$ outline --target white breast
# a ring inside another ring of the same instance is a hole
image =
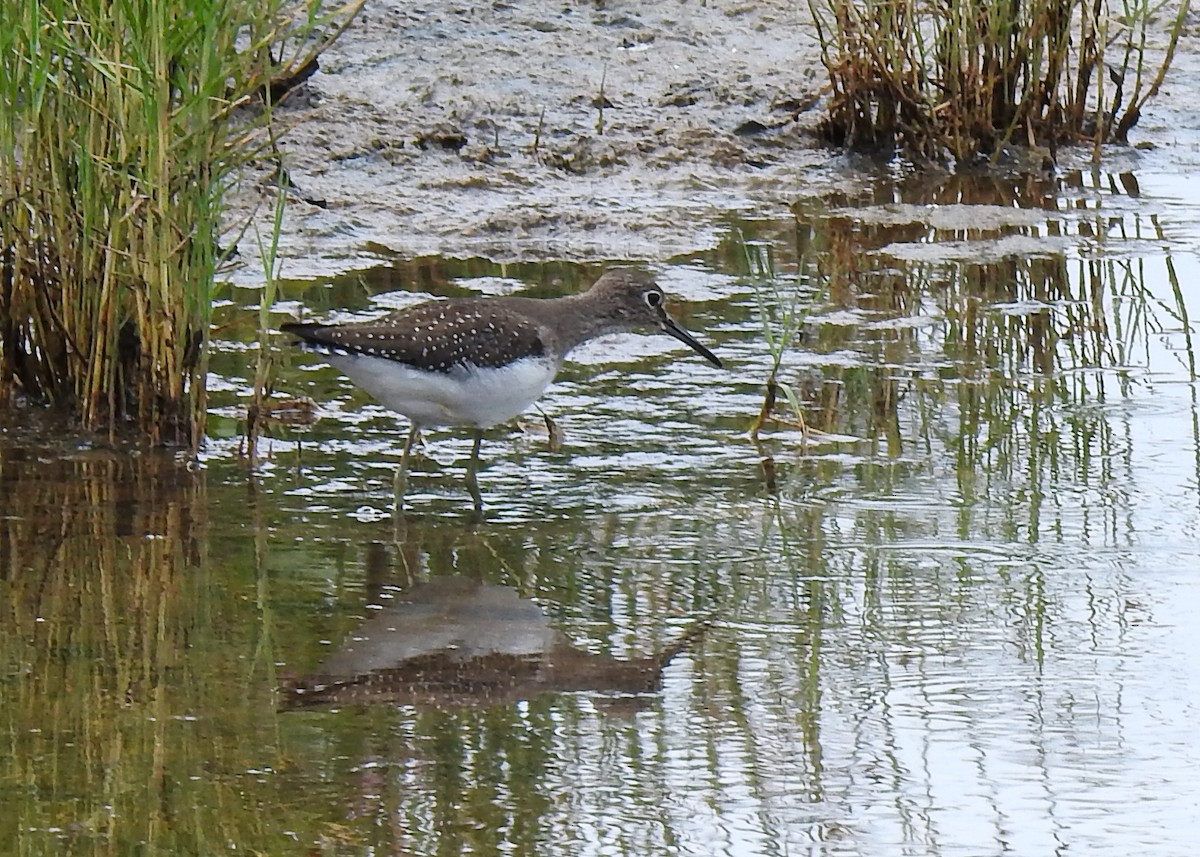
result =
[[[386,407],[407,417],[419,426],[462,425],[484,428],[508,421],[525,410],[540,397],[557,373],[558,363],[546,357],[520,359],[501,368],[456,368],[447,373],[421,370],[391,360],[359,354],[324,354],[324,359],[337,368]]]

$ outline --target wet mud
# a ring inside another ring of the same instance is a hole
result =
[[[851,196],[892,167],[825,148],[816,135],[826,78],[807,4],[786,2],[558,3],[542,1],[478,5],[443,2],[416,4],[373,1],[320,60],[320,69],[281,107],[283,164],[293,184],[281,244],[282,276],[309,279],[423,255],[488,258],[496,262],[548,260],[663,260],[715,246],[732,217],[775,219],[834,195]],[[1193,27],[1185,34],[1168,82],[1130,137],[1140,148],[1112,148],[1104,156],[1113,161],[1168,160],[1157,168],[1188,170],[1197,157],[1198,108],[1187,95],[1200,75]],[[251,218],[270,228],[269,180],[266,165],[262,174],[249,177],[233,194],[230,227]],[[262,281],[252,230],[244,237],[232,279],[247,286]],[[1088,162],[1090,151],[1063,152],[1067,168]]]

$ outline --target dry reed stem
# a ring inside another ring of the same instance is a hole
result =
[[[1183,1],[1163,34],[1165,45],[1154,44],[1153,29],[1159,6],[1111,9],[1109,0],[1038,0],[1021,4],[961,0],[948,4],[926,4],[905,0],[809,0],[832,88],[825,131],[834,142],[852,147],[897,150],[917,159],[961,164],[997,155],[1014,142],[1053,150],[1062,143],[1124,141],[1147,99],[1156,94],[1172,61],[1190,4]],[[1148,68],[1154,68],[1153,83],[1145,85]]]

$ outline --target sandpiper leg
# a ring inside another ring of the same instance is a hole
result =
[[[543,419],[548,433],[548,447],[551,452],[557,452],[561,451],[563,438],[562,430],[554,420],[544,411],[539,407],[536,408]]]
[[[419,434],[419,426],[414,423],[411,427],[404,445],[400,464],[396,471],[394,479],[394,491],[397,510],[401,507],[407,484],[408,469],[412,448]]]
[[[475,512],[482,512],[482,499],[477,480],[477,473],[479,462],[479,456],[482,438],[482,429],[476,429],[474,433],[474,439],[471,456],[468,466],[466,477],[467,487],[473,501]]]

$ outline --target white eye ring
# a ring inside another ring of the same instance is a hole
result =
[[[657,308],[661,306],[663,302],[663,296],[661,292],[654,290],[649,290],[643,293],[643,298],[648,307]]]

